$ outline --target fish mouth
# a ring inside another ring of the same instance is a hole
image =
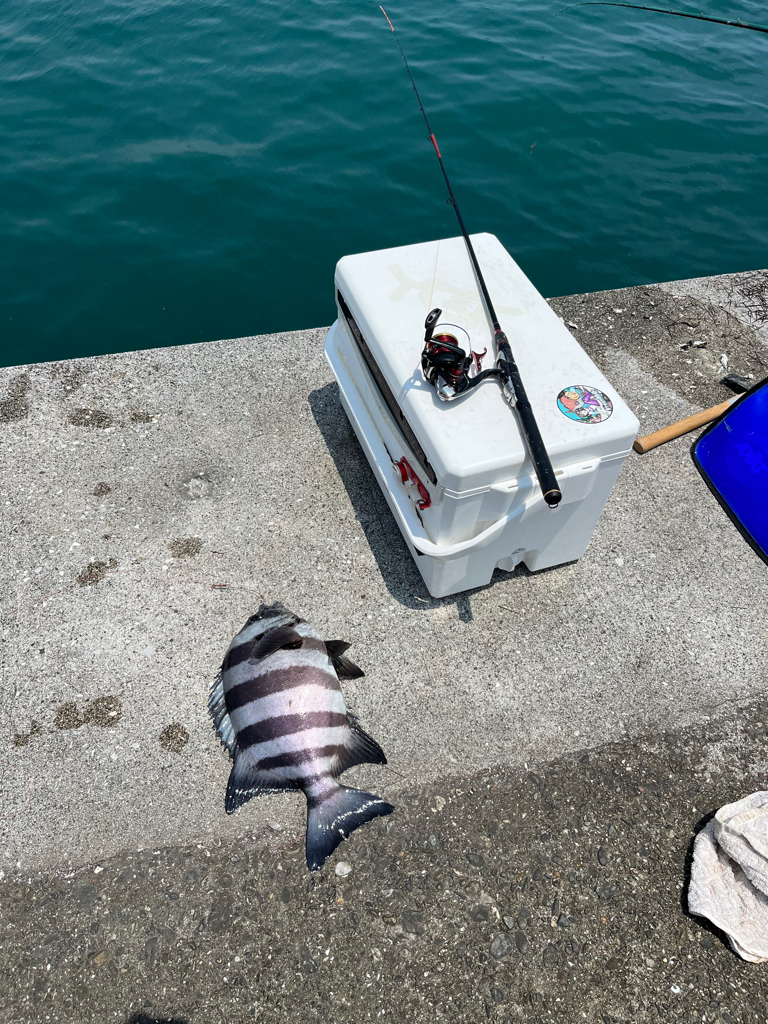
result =
[[[291,616],[297,622],[303,621],[297,616],[283,605],[281,601],[277,601],[271,605],[261,604],[257,612],[248,619],[244,626],[248,626],[257,621],[281,615]]]

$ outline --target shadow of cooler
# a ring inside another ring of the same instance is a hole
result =
[[[493,234],[471,236],[500,321],[508,337],[564,498],[555,511],[544,504],[516,414],[504,398],[498,379],[489,379],[453,402],[442,402],[421,372],[425,314],[433,307],[441,306],[440,328],[483,357],[483,370],[494,365],[491,333],[462,238],[453,238],[344,257],[337,264],[335,279],[338,318],[328,333],[324,350],[339,387],[343,406],[431,595],[439,598],[489,583],[495,567],[509,571],[522,561],[532,572],[576,560],[583,554],[638,430],[639,422]]]

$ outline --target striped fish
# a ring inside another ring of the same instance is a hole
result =
[[[319,869],[341,841],[366,822],[391,813],[395,808],[375,795],[340,785],[338,778],[346,769],[362,763],[387,764],[382,748],[364,732],[346,706],[338,679],[362,677],[363,672],[343,655],[349,645],[342,641],[324,641],[316,629],[279,603],[270,606],[262,605],[232,640],[210,692],[209,709],[217,733],[233,760],[225,801],[226,812],[231,814],[255,795],[302,789],[307,799],[306,857],[310,872]]]

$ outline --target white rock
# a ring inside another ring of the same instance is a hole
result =
[[[335,873],[338,877],[345,878],[351,873],[352,869],[351,865],[347,862],[341,861],[336,864]]]

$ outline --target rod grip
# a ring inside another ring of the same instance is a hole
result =
[[[514,361],[506,334],[500,328],[495,331],[495,341],[502,365],[502,372],[514,391],[516,407],[529,452],[544,499],[551,508],[557,507],[563,497],[550,459],[517,367]]]
[[[534,467],[545,502],[551,507],[555,507],[560,503],[562,496],[555,474],[530,404],[526,396],[525,403],[521,404],[518,393],[517,409],[526,439]]]
[[[685,418],[657,431],[636,440],[633,445],[634,450],[640,454],[644,454],[648,451],[669,441],[679,437],[699,427],[711,422],[727,410],[739,396],[735,396],[720,404]]]

